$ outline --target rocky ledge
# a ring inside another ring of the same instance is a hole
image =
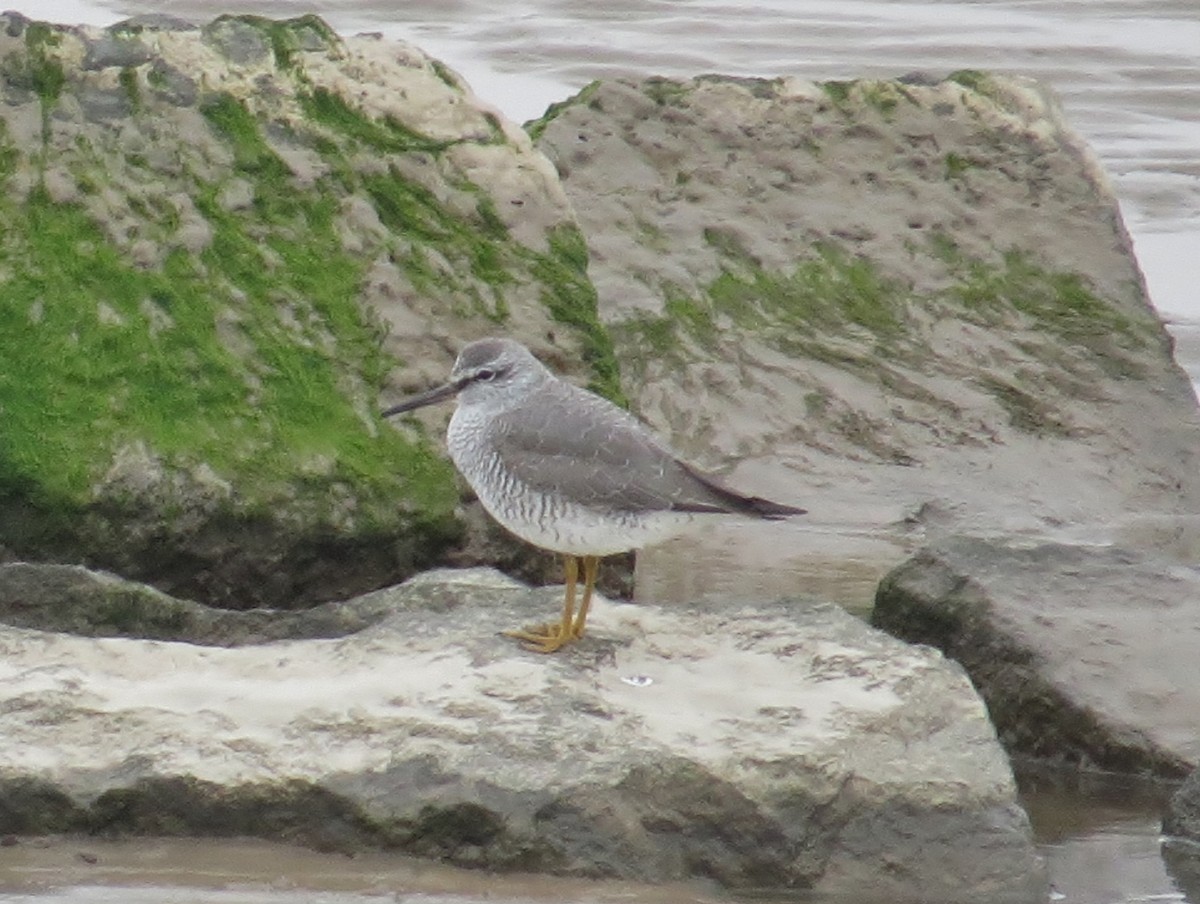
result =
[[[1004,745],[1014,754],[1085,768],[1181,778],[1200,762],[1200,737],[1196,730],[1196,714],[1200,709],[1200,687],[1192,678],[1199,633],[1194,602],[1200,595],[1200,573],[1196,568],[1111,547],[1089,547],[963,537],[947,540],[925,549],[890,573],[879,586],[872,624],[910,642],[934,645],[964,666],[986,701]]]
[[[929,648],[906,646],[832,606],[775,605],[719,610],[645,608],[598,599],[586,641],[553,658],[526,651],[496,633],[557,610],[558,588],[529,589],[491,570],[431,573],[345,604],[373,623],[336,638],[279,641],[228,648],[120,637],[95,639],[14,627],[0,628],[0,708],[5,714],[0,833],[71,832],[266,836],[340,850],[381,846],[483,868],[660,880],[702,876],[735,888],[811,888],[852,894],[861,889],[979,900],[1039,900],[1044,880],[1008,765],[982,704],[960,668]],[[92,582],[111,595],[112,578]]]

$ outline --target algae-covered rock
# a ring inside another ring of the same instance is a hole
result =
[[[1044,87],[1028,81],[963,71],[947,77],[833,82],[725,77],[614,79],[595,83],[527,127],[557,167],[588,239],[593,277],[636,408],[684,453],[719,463],[760,458],[779,475],[759,490],[784,495],[790,465],[814,519],[847,512],[947,512],[953,528],[1054,531],[1066,523],[1109,525],[1137,511],[1193,512],[1200,503],[1200,417],[1189,381],[1171,357],[1170,338],[1151,307],[1114,197],[1100,165]]]
[[[381,397],[427,381],[462,340],[500,330],[533,337],[600,390],[617,395],[614,361],[598,326],[582,241],[552,170],[523,133],[480,104],[453,73],[410,46],[366,37],[341,39],[314,16],[280,22],[252,17],[223,17],[199,29],[162,16],[132,19],[105,29],[55,27],[10,13],[0,17],[0,342],[0,543],[14,555],[98,564],[194,599],[240,606],[295,605],[343,596],[401,578],[436,557],[460,535],[454,472],[420,436],[386,427],[377,416]]]

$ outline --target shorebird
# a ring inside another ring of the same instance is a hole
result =
[[[740,493],[682,461],[633,416],[607,400],[556,377],[526,347],[510,339],[489,337],[464,346],[446,383],[387,408],[381,414],[386,418],[455,397],[458,402],[446,435],[449,456],[491,516],[513,534],[532,545],[562,554],[565,559],[565,596],[559,621],[502,632],[538,652],[551,653],[583,636],[601,557],[636,549],[670,536],[695,514],[733,513],[774,520],[806,513],[803,509]],[[576,611],[577,585],[581,569],[585,587]]]

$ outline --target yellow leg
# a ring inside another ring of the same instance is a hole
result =
[[[583,622],[586,618],[586,610],[581,607],[581,618],[577,620],[575,616],[575,604],[579,561],[575,556],[567,555],[564,559],[565,583],[564,603],[560,623],[550,623],[502,632],[506,636],[524,641],[527,648],[537,652],[552,653],[581,635]],[[590,606],[590,582],[585,590],[584,606]],[[584,557],[585,579],[588,572],[588,560],[595,557]],[[593,582],[595,569],[593,565],[591,572]],[[580,634],[574,633],[578,624]]]
[[[582,600],[578,614],[571,628],[571,636],[576,639],[583,638],[586,620],[589,612],[600,560],[598,556],[582,556],[585,586]]]

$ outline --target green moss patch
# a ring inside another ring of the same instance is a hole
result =
[[[597,80],[587,85],[574,95],[563,101],[554,103],[549,106],[543,116],[524,124],[524,129],[533,141],[537,141],[550,123],[567,110],[578,104],[588,104],[599,103],[595,96],[601,87],[601,82]]]
[[[332,232],[328,204],[298,202],[294,215],[303,218],[305,238],[272,237],[267,244],[281,264],[267,265],[259,243],[236,218],[211,203],[204,206],[216,228],[213,244],[198,262],[177,251],[159,271],[134,268],[78,206],[55,204],[38,191],[23,205],[3,204],[6,219],[21,228],[5,231],[4,251],[25,265],[4,284],[0,318],[5,366],[0,373],[0,400],[8,427],[0,440],[0,483],[8,492],[32,485],[56,505],[85,507],[91,500],[91,488],[118,448],[140,441],[182,467],[204,463],[237,483],[243,509],[266,512],[290,496],[292,476],[323,461],[319,485],[349,480],[376,503],[358,511],[368,521],[393,521],[387,510],[406,497],[419,507],[449,508],[454,498],[449,474],[389,430],[374,436],[346,392],[347,380],[376,387],[389,365],[380,354],[378,329],[365,321],[354,298],[362,266],[339,253]],[[239,357],[220,338],[217,326],[232,303],[231,292],[239,295],[237,329],[255,353]]]
[[[366,115],[346,102],[341,96],[325,88],[318,87],[309,92],[301,93],[300,100],[305,114],[313,121],[324,125],[352,141],[382,153],[405,153],[413,151],[440,152],[452,143],[447,141],[438,141],[418,133],[391,117],[376,120]]]
[[[418,288],[442,291],[454,288],[460,315],[478,314],[502,326],[510,315],[505,292],[524,274],[541,286],[541,300],[553,318],[578,333],[591,374],[590,388],[620,403],[624,401],[612,342],[598,321],[596,292],[587,275],[587,247],[576,226],[562,225],[550,233],[547,252],[535,252],[511,238],[490,197],[481,188],[463,179],[451,184],[456,190],[475,198],[473,216],[464,219],[422,184],[404,176],[394,165],[385,172],[356,173],[348,157],[357,145],[382,153],[445,150],[428,144],[394,122],[373,120],[341,98],[316,90],[301,100],[314,121],[350,139],[349,149],[329,141],[314,144],[333,169],[343,175],[347,188],[360,190],[370,198],[381,221],[396,233],[417,240],[397,249],[394,258]],[[437,248],[438,255],[455,265],[452,271],[433,268],[427,248]]]
[[[765,270],[730,238],[716,230],[708,230],[705,237],[722,255],[728,267],[695,298],[674,287],[664,287],[664,313],[659,317],[645,315],[629,320],[619,328],[631,346],[656,356],[671,354],[684,335],[703,350],[716,351],[718,345],[727,341],[724,331],[731,327],[755,333],[758,338],[789,353],[813,354],[810,338],[823,336],[864,335],[885,343],[904,334],[905,308],[908,292],[883,277],[870,261],[850,255],[833,245],[819,246],[814,257],[799,263],[791,273],[781,274]]]
[[[861,80],[831,80],[818,83],[819,87],[835,108],[847,112],[856,106],[872,109],[886,118],[890,116],[902,102],[913,102],[913,97],[903,84],[890,80],[859,79]]]
[[[981,322],[1012,324],[1014,314],[1026,319],[1034,330],[1079,351],[1081,364],[1092,364],[1111,377],[1138,377],[1144,373],[1135,356],[1149,344],[1158,327],[1149,311],[1142,318],[1126,313],[1098,294],[1081,274],[1046,270],[1025,252],[1013,250],[1003,253],[998,262],[966,258],[947,236],[933,238],[933,251],[946,265],[955,283],[943,296],[965,315]]]

